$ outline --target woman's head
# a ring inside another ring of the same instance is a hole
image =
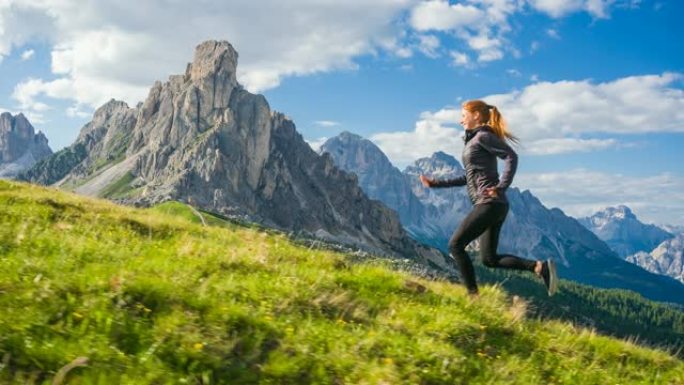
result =
[[[493,132],[502,139],[507,139],[514,142],[519,140],[507,130],[506,123],[498,110],[495,106],[489,105],[483,101],[479,100],[470,100],[462,103],[462,116],[461,123],[466,130],[470,130],[485,124],[491,127]]]

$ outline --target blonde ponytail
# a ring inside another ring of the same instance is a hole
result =
[[[489,105],[483,101],[479,100],[471,100],[463,103],[463,108],[473,113],[475,112],[479,112],[481,117],[481,122],[486,124],[491,127],[492,131],[500,138],[517,144],[520,140],[508,130],[506,123],[496,106]]]

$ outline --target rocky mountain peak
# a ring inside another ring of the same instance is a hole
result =
[[[456,158],[448,154],[441,151],[437,151],[432,156],[416,160],[413,165],[408,165],[404,171],[405,174],[416,175],[421,174],[430,175],[437,178],[448,177],[459,175],[463,172],[463,168]]]
[[[87,141],[98,140],[98,138],[93,138],[93,136],[99,136],[104,135],[108,132],[107,122],[112,121],[113,117],[123,113],[124,114],[130,110],[128,104],[122,101],[112,99],[95,110],[92,121],[83,127],[80,132],[77,141]]]
[[[369,178],[376,178],[389,171],[393,167],[390,161],[382,151],[371,141],[351,132],[346,131],[341,133],[337,136],[329,139],[321,146],[320,153],[330,153],[332,156],[337,166],[345,170],[353,170],[360,179]],[[398,169],[394,171],[398,174]]]
[[[126,110],[129,108],[128,104],[123,101],[120,101],[115,99],[111,99],[103,105],[98,108],[94,113],[94,118],[104,120],[110,118],[113,114],[122,110]]]
[[[15,116],[7,112],[0,114],[0,177],[13,178],[22,171],[30,167],[38,161],[53,153],[48,145],[48,140],[42,132],[35,133],[35,129],[24,115],[20,113]]]
[[[640,251],[648,252],[652,250],[662,242],[674,236],[663,229],[656,226],[642,223],[632,211],[630,208],[624,205],[612,206],[599,211],[590,217],[580,218],[579,222],[593,232],[601,239],[607,243],[615,252],[623,258]]]
[[[684,233],[677,233],[675,237],[664,241],[649,253],[641,251],[626,257],[626,260],[636,264],[647,270],[655,273],[669,276],[684,283]]]
[[[0,115],[0,133],[7,135],[12,132],[15,137],[26,139],[32,139],[35,134],[34,128],[33,127],[25,116],[21,112],[14,116],[10,112],[5,112]]]
[[[612,218],[618,220],[624,220],[628,219],[637,220],[636,215],[632,212],[630,208],[624,205],[620,205],[616,206],[607,208],[602,212],[596,214],[601,215],[607,218]]]
[[[345,141],[353,142],[354,141],[362,141],[366,140],[365,138],[361,137],[361,136],[348,131],[342,131],[337,137],[338,140]]]
[[[313,151],[296,130],[294,123],[282,114],[272,111],[264,96],[252,94],[239,85],[236,80],[237,52],[226,41],[208,41],[197,45],[193,60],[183,75],[171,75],[166,82],[156,82],[151,88],[145,101],[134,108],[112,100],[101,107],[92,121],[83,128],[81,137],[59,157],[54,157],[38,170],[27,174],[30,180],[45,181],[83,194],[100,196],[135,205],[151,205],[168,200],[189,201],[203,209],[260,223],[264,225],[321,237],[337,242],[359,246],[378,253],[417,258],[442,258],[437,252],[416,244],[404,231],[396,214],[380,203],[369,199],[358,186],[356,177],[335,167],[330,156],[321,156]]]
[[[200,82],[204,79],[208,78],[212,78],[217,74],[223,74],[232,79],[234,84],[237,84],[236,77],[236,73],[238,54],[230,43],[226,41],[205,41],[197,46],[195,50],[193,62],[188,67],[186,74],[189,75],[193,82]]]

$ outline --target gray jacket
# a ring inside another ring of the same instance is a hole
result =
[[[508,202],[504,192],[511,184],[517,168],[518,156],[508,143],[492,132],[490,127],[485,125],[466,131],[465,144],[463,151],[462,160],[466,174],[453,179],[434,181],[430,187],[446,187],[467,185],[467,192],[473,205],[492,202]],[[497,168],[497,157],[505,161],[504,170],[500,180]],[[492,197],[485,195],[485,189],[496,186],[498,197]]]

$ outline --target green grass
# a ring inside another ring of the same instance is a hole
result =
[[[199,225],[199,218],[187,206],[174,202],[143,211],[36,186],[0,181],[0,383],[51,384],[61,377],[68,384],[164,384],[168,383],[303,384],[683,384],[684,362],[666,353],[608,337],[561,322],[525,319],[525,302],[513,300],[498,286],[484,286],[480,300],[470,300],[461,286],[440,280],[427,280],[392,268],[381,259],[352,263],[349,255],[310,248],[291,242],[285,235],[239,226],[209,215],[209,226]],[[79,357],[87,358],[86,366],[70,365]]]

